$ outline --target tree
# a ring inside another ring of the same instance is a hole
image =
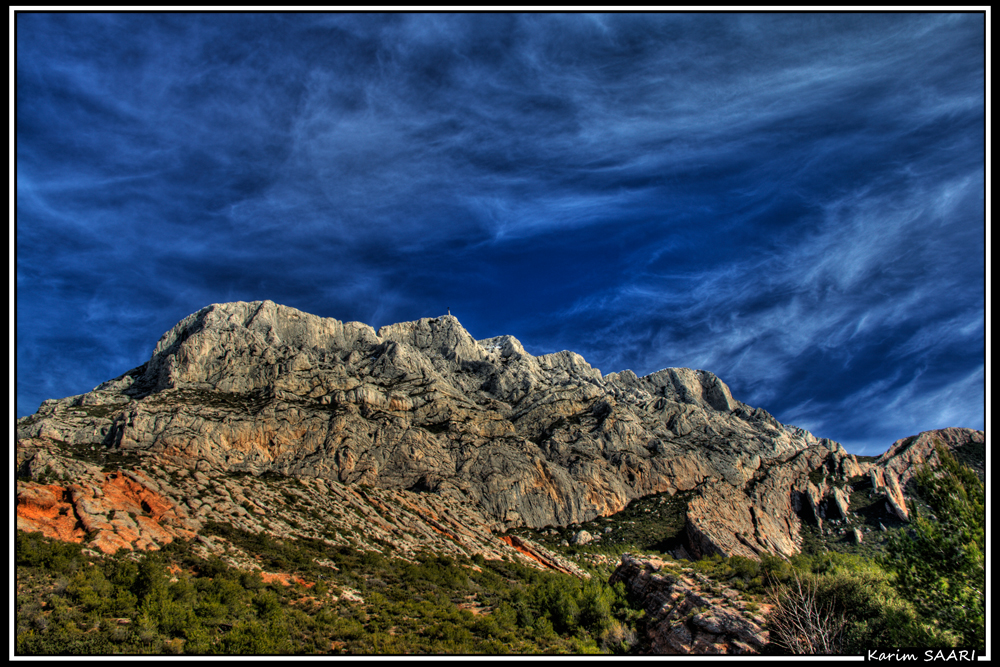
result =
[[[936,470],[925,464],[915,476],[917,493],[927,502],[935,516],[933,520],[916,511],[909,532],[890,541],[884,563],[897,573],[897,586],[902,595],[913,603],[921,615],[945,631],[957,635],[962,646],[985,649],[985,488],[973,471],[959,463],[945,446],[938,441],[935,445],[940,462]]]

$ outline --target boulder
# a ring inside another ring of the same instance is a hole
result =
[[[610,578],[611,583],[623,582],[628,590],[639,602],[646,612],[650,653],[673,655],[754,655],[760,653],[768,641],[768,634],[763,625],[750,618],[740,610],[740,595],[734,591],[727,595],[723,594],[719,602],[714,595],[704,592],[702,583],[688,575],[675,563],[652,557],[638,557],[626,554]]]

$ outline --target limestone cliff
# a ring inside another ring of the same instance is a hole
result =
[[[634,499],[658,492],[694,491],[687,528],[693,551],[755,556],[766,550],[789,555],[798,550],[800,513],[836,503],[836,481],[868,471],[836,443],[781,424],[764,410],[740,403],[719,378],[709,372],[674,367],[640,378],[630,371],[603,375],[572,351],[533,357],[510,335],[476,341],[451,315],[381,327],[323,318],[268,302],[214,304],[191,315],[163,335],[148,362],[82,395],[44,402],[36,414],[17,421],[18,463],[25,481],[18,500],[25,507],[50,507],[72,499],[76,530],[125,539],[129,516],[100,503],[110,492],[114,462],[129,458],[149,489],[174,478],[173,509],[144,514],[170,518],[163,530],[194,531],[207,513],[195,492],[219,488],[219,480],[242,474],[250,480],[270,475],[301,481],[315,500],[338,506],[358,500],[364,532],[382,525],[363,508],[392,507],[391,515],[409,511],[432,534],[459,534],[431,515],[444,506],[482,542],[482,531],[577,523],[619,511]],[[67,486],[47,491],[34,487],[40,457],[59,458]],[[269,519],[252,494],[240,500],[229,491],[230,505]],[[386,522],[385,537],[415,524]],[[817,469],[827,471],[823,482],[812,482]],[[264,518],[254,524],[269,530]]]

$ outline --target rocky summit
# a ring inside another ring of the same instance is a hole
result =
[[[336,542],[392,548],[402,556],[426,548],[491,557],[507,554],[568,571],[574,567],[526,540],[496,539],[494,533],[517,527],[567,526],[618,512],[635,499],[653,494],[689,492],[685,549],[692,555],[792,555],[801,548],[801,520],[820,522],[848,513],[845,482],[866,474],[902,518],[906,515],[903,487],[915,459],[931,455],[918,441],[899,444],[878,462],[860,462],[835,442],[814,437],[734,398],[725,383],[708,371],[672,367],[640,378],[629,370],[604,375],[572,351],[533,356],[511,335],[476,340],[450,315],[381,327],[320,317],[269,302],[213,304],[189,316],[163,335],[148,362],[82,395],[44,402],[36,414],[17,420],[18,527],[78,541],[86,539],[102,550],[151,548],[179,537],[195,537],[206,521],[225,521],[252,531],[313,535]],[[956,442],[983,435],[954,428]]]

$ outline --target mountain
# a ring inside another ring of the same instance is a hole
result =
[[[572,351],[533,356],[511,335],[476,341],[451,315],[381,327],[318,317],[268,301],[211,305],[189,316],[163,335],[146,363],[82,395],[44,402],[36,414],[16,420],[17,527],[90,544],[101,551],[152,548],[178,538],[198,538],[207,551],[220,546],[199,531],[209,522],[227,523],[250,532],[306,536],[405,555],[427,550],[488,558],[515,557],[570,571],[575,566],[531,541],[499,540],[493,534],[519,527],[540,529],[581,523],[624,510],[632,501],[654,494],[687,494],[683,547],[690,555],[792,555],[801,549],[803,522],[819,525],[849,514],[847,483],[865,475],[901,519],[907,518],[902,490],[915,463],[932,456],[933,447],[914,439],[899,442],[876,462],[860,462],[839,444],[777,421],[771,414],[738,401],[719,378],[707,371],[671,367],[640,378],[629,370],[604,375]],[[982,432],[950,428],[945,436],[953,447],[982,438]]]

